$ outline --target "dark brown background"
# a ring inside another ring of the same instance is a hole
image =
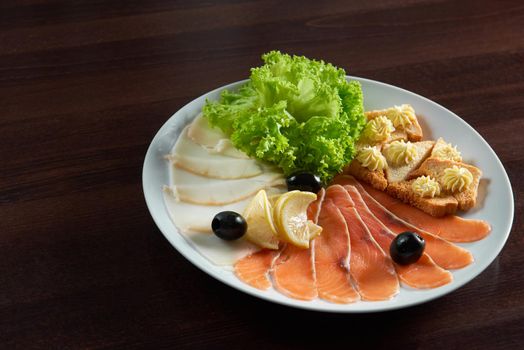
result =
[[[324,348],[325,344],[395,348],[517,348],[524,340],[524,249],[522,212],[524,103],[524,4],[520,1],[333,1],[329,2],[269,1],[85,1],[3,0],[0,9],[0,348],[112,348],[117,349],[206,347]],[[457,113],[480,132],[496,151],[508,171],[517,198],[514,228],[505,249],[486,271],[463,288],[433,302],[403,310],[380,314],[336,315],[302,311],[260,301],[224,285],[194,267],[170,246],[149,216],[141,190],[141,168],[146,149],[158,129],[173,112],[202,93],[248,76],[248,68],[260,64],[259,55],[272,49],[321,58],[346,68],[350,74],[387,82],[429,97]]]

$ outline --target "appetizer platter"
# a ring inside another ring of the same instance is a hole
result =
[[[143,185],[147,205],[156,223],[173,246],[191,262],[214,277],[238,289],[261,298],[297,307],[334,312],[363,312],[388,310],[422,303],[444,295],[468,282],[484,270],[499,254],[509,234],[513,218],[513,197],[507,174],[495,153],[478,133],[453,113],[433,102],[410,92],[386,84],[346,75],[344,70],[322,61],[273,51],[263,56],[263,65],[252,69],[250,79],[228,85],[201,96],[175,113],[158,132],[148,150],[143,169]]]

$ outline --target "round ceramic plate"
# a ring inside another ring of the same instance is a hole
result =
[[[155,136],[146,154],[143,169],[143,189],[147,205],[152,216],[158,227],[168,240],[185,258],[205,272],[230,286],[259,298],[286,305],[307,309],[332,312],[374,312],[402,308],[426,302],[449,293],[470,281],[482,272],[497,256],[507,240],[512,224],[514,209],[512,189],[506,172],[497,156],[485,140],[470,126],[455,114],[434,102],[411,92],[386,84],[362,78],[348,77],[348,79],[359,81],[362,85],[366,110],[380,109],[404,103],[410,103],[416,111],[424,132],[424,139],[435,139],[441,136],[447,141],[457,145],[463,156],[465,161],[479,167],[483,172],[483,179],[479,192],[480,199],[477,207],[462,216],[466,218],[476,218],[488,221],[492,227],[491,235],[480,241],[460,245],[471,251],[475,259],[474,263],[462,269],[452,271],[454,279],[452,283],[435,289],[417,290],[402,287],[400,293],[392,300],[376,302],[366,302],[362,301],[345,305],[334,304],[320,300],[302,301],[289,298],[272,289],[265,291],[258,290],[240,281],[230,269],[214,265],[192,247],[171,221],[163,201],[162,186],[169,183],[169,173],[168,164],[163,158],[172,148],[184,126],[191,122],[201,110],[206,99],[214,100],[218,99],[221,91],[225,89],[234,90],[246,81],[233,83],[205,94],[187,104],[168,119]]]

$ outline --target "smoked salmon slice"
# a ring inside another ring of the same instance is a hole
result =
[[[312,251],[311,247],[306,249],[300,248],[288,243],[284,248],[274,264],[272,272],[273,286],[281,293],[295,299],[306,300],[312,300],[318,295],[315,283],[315,275],[314,271]]]
[[[399,292],[399,284],[397,276],[390,257],[384,253],[372,236],[356,210],[353,203],[346,190],[342,186],[336,185],[332,185],[326,191],[326,199],[331,199],[343,216],[348,227],[351,245],[350,274],[355,282],[358,292],[363,300],[389,300]]]
[[[323,229],[321,235],[314,239],[314,259],[316,275],[316,283],[318,295],[321,299],[335,303],[345,304],[354,302],[360,299],[359,295],[354,288],[351,283],[349,271],[350,261],[350,242],[348,229],[344,218],[338,209],[329,198],[323,202],[319,215],[318,223]]]
[[[386,226],[395,234],[407,231],[411,231],[417,233],[425,240],[426,244],[425,252],[429,255],[436,264],[445,269],[458,269],[466,266],[472,263],[474,259],[471,253],[465,249],[445,240],[440,237],[420,229],[399,218],[384,207],[372,197],[371,197],[360,183],[352,177],[348,176],[339,176],[335,179],[335,183],[343,185],[352,185],[356,187],[370,211]]]
[[[437,218],[430,215],[417,208],[413,207],[398,200],[392,197],[385,192],[379,191],[368,185],[361,184],[370,195],[383,206],[398,217],[425,231],[441,237],[452,242],[471,242],[483,239],[490,233],[491,228],[488,222],[481,220],[466,219],[453,215],[449,215]]]
[[[443,269],[434,263],[432,260],[425,252],[417,262],[407,265],[393,264],[401,281],[407,285],[414,288],[435,288],[450,283],[453,279],[452,274],[448,271]],[[373,237],[387,255],[389,253],[389,248],[395,236],[383,223],[376,218],[366,205],[357,189],[353,186],[344,186],[349,194],[360,216],[370,231]]]
[[[309,220],[311,220],[315,223],[317,223],[319,218],[320,212],[320,208],[324,200],[325,196],[325,192],[324,188],[321,188],[317,195],[317,200],[311,203],[308,208],[307,211],[307,215]]]
[[[279,256],[274,263],[271,273],[273,281],[273,285],[279,292],[292,298],[303,300],[312,300],[318,296],[316,285],[315,271],[314,266],[314,240],[308,249],[299,248],[290,244],[286,245]],[[308,209],[308,218],[314,221],[318,218],[318,212],[322,204],[324,197],[324,192],[322,189],[319,193],[315,202],[311,203]]]
[[[280,255],[280,251],[264,249],[248,255],[240,259],[235,263],[234,268],[235,273],[239,279],[257,289],[265,290],[272,286],[268,274],[276,258]]]

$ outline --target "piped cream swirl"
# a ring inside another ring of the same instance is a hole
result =
[[[410,142],[406,142],[403,140],[395,141],[386,146],[384,150],[384,154],[388,162],[396,166],[404,165],[409,163],[415,159],[418,155],[416,146]]]
[[[438,182],[433,179],[429,176],[419,176],[412,184],[412,188],[415,193],[421,197],[425,197],[432,198],[440,194],[440,186]]]
[[[451,144],[447,144],[444,146],[438,147],[434,152],[433,156],[440,159],[449,160],[460,162],[462,161],[461,153],[458,151],[456,146],[452,146]]]
[[[367,168],[372,171],[382,170],[387,168],[387,162],[385,158],[377,147],[370,146],[366,146],[359,150],[356,159],[360,162],[362,166]]]
[[[444,187],[447,191],[456,192],[460,192],[470,186],[473,181],[473,176],[471,172],[467,169],[463,167],[459,167],[455,165],[451,168],[444,169],[444,174],[442,178],[442,182]]]
[[[379,142],[386,141],[395,129],[391,121],[385,116],[380,116],[373,119],[368,122],[365,127],[363,132],[363,136],[367,139],[373,142]]]
[[[395,106],[389,109],[387,116],[392,122],[394,127],[404,129],[412,124],[416,117],[415,112],[412,106],[408,104],[403,104],[399,106]]]

